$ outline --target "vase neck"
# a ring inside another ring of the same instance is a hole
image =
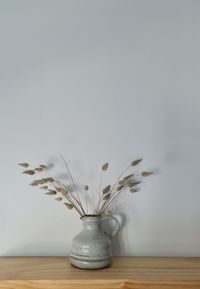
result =
[[[85,216],[81,218],[83,223],[83,228],[94,230],[99,230],[101,227],[101,216]]]

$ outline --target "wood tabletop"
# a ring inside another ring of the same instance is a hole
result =
[[[154,257],[114,257],[113,262],[111,267],[99,270],[81,270],[70,265],[67,257],[0,257],[0,288],[3,289],[48,289],[66,289],[70,288],[77,289],[83,288],[92,289],[102,288],[106,289],[117,288],[127,288],[141,289],[145,288],[152,289],[157,289],[161,288],[170,289],[200,288],[200,258]]]

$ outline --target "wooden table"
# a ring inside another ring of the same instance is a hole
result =
[[[160,257],[117,257],[113,258],[113,263],[111,267],[99,270],[82,270],[71,266],[68,261],[68,257],[0,257],[0,288],[3,289],[37,289],[81,289],[96,289],[127,288],[141,289],[145,288],[152,289],[156,289],[160,288],[171,289],[200,288],[200,258],[182,258]]]

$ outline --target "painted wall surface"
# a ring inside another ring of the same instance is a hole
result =
[[[80,231],[81,223],[76,212],[67,210],[63,205],[28,185],[29,177],[20,174],[20,169],[16,164],[22,161],[31,161],[33,165],[43,162],[55,162],[61,171],[64,167],[58,157],[58,153],[62,153],[68,162],[77,182],[92,185],[91,198],[96,195],[99,182],[99,169],[102,163],[110,161],[109,173],[104,180],[104,185],[108,184],[131,161],[138,157],[143,157],[144,161],[139,168],[156,170],[156,175],[145,180],[137,194],[124,193],[112,209],[124,223],[118,236],[113,241],[114,255],[135,255],[200,256],[200,194],[199,190],[200,136],[200,1],[192,0],[132,0],[86,0],[82,1],[72,0],[30,0],[0,0],[0,169],[1,191],[0,214],[0,255],[69,255],[72,238]]]

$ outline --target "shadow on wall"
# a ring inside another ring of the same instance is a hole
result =
[[[114,238],[113,237],[112,244],[112,252],[114,256],[118,256],[123,255],[124,251],[124,245],[123,232],[123,228],[126,226],[127,222],[127,216],[123,213],[118,213],[116,216],[120,224],[120,228],[118,232]]]

